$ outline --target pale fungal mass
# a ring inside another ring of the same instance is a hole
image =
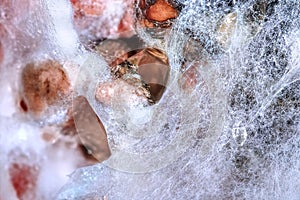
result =
[[[107,199],[111,200],[128,199],[138,200],[143,199],[248,199],[300,199],[300,53],[300,2],[289,0],[137,0],[77,0],[59,1],[5,0],[0,2],[0,118],[0,200],[24,200]]]

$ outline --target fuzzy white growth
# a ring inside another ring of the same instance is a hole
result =
[[[135,199],[298,199],[300,181],[298,172],[300,151],[299,146],[300,93],[299,82],[299,35],[290,33],[297,33],[300,27],[298,18],[299,4],[291,1],[274,6],[274,10],[260,26],[260,22],[251,22],[251,10],[256,1],[241,3],[234,1],[233,9],[223,1],[207,1],[195,0],[186,4],[167,38],[167,52],[171,66],[171,80],[161,102],[157,105],[159,112],[152,115],[152,120],[148,123],[151,129],[143,125],[141,129],[128,128],[126,121],[135,121],[130,118],[115,120],[117,107],[113,107],[107,121],[108,133],[112,143],[118,147],[122,146],[128,152],[133,152],[144,158],[151,152],[167,147],[165,141],[172,143],[177,135],[184,135],[182,139],[189,148],[179,158],[173,155],[177,149],[183,147],[178,144],[163,157],[156,157],[156,159],[139,159],[145,162],[140,165],[150,170],[170,157],[177,158],[164,168],[153,172],[139,174],[122,172],[122,167],[115,171],[104,165],[112,166],[110,162],[95,166],[77,170],[56,199],[64,199],[74,196],[99,197],[107,196],[111,199],[121,199],[129,197]],[[200,64],[197,69],[202,78],[191,93],[183,92],[178,85],[181,76],[179,71],[184,60],[186,68],[196,62],[204,60],[208,63],[204,66]],[[218,36],[215,32],[223,17],[230,12],[236,12],[238,16],[229,46],[222,46],[214,39]],[[132,166],[131,170],[135,170],[138,164],[133,161],[135,157],[126,155],[118,158],[122,166]],[[139,131],[156,136],[157,140],[144,137],[146,135],[140,134],[144,139],[129,138],[128,134]],[[157,41],[145,36],[145,32],[140,31],[147,44],[156,44]],[[186,133],[194,134],[198,137],[188,140]],[[162,128],[157,122],[168,124],[170,128]],[[91,180],[84,183],[76,180]],[[188,141],[195,141],[190,147]],[[144,117],[142,113],[136,117]],[[262,3],[261,10],[265,10]],[[164,117],[161,113],[168,113]],[[153,131],[159,135],[153,135]]]
[[[280,2],[267,12],[262,24],[250,21],[258,19],[253,10],[254,0],[243,3],[234,0],[234,5],[226,5],[225,1],[219,0],[212,2],[207,0],[183,1],[185,6],[176,20],[171,31],[166,36],[166,48],[171,69],[169,81],[162,99],[155,105],[144,105],[148,100],[134,94],[135,88],[120,82],[110,82],[109,68],[103,59],[90,53],[78,51],[77,35],[73,31],[70,2],[49,0],[45,6],[36,6],[50,16],[52,26],[41,27],[41,33],[48,32],[54,33],[54,44],[48,46],[72,58],[80,66],[80,70],[66,68],[70,75],[78,74],[77,78],[71,77],[76,92],[86,97],[105,126],[112,154],[111,158],[100,164],[75,170],[80,161],[78,152],[72,152],[64,146],[52,146],[41,138],[42,130],[39,124],[19,112],[17,92],[9,76],[1,76],[0,94],[5,98],[0,99],[0,156],[0,179],[0,186],[9,181],[7,170],[10,152],[17,148],[25,154],[33,153],[40,166],[40,172],[37,185],[39,196],[48,199],[166,199],[299,199],[300,175],[300,124],[300,35],[300,4],[294,1]],[[237,13],[237,20],[232,31],[227,32],[230,43],[219,44],[218,26],[227,13]],[[106,22],[111,20],[113,25],[119,21],[125,10],[122,1],[116,0],[107,9],[108,13],[96,25],[112,25]],[[182,74],[194,66],[195,85],[188,90],[183,89]],[[26,59],[17,60],[18,65],[27,59],[30,40],[24,42],[16,41],[18,55],[25,55]],[[12,186],[8,184],[7,192],[12,193],[12,199],[16,199]],[[0,187],[0,198],[6,199],[3,187]],[[146,37],[148,44],[157,44],[156,40]],[[53,122],[61,116],[54,114],[49,121]],[[101,35],[117,31],[114,27]],[[44,54],[35,51],[34,56]],[[32,30],[27,35],[35,36]],[[19,27],[26,32],[29,28]],[[95,100],[95,90],[99,96]],[[66,176],[74,171],[70,178]],[[28,23],[35,27],[36,23]]]
[[[53,24],[54,41],[57,40],[57,44],[61,47],[63,52],[68,55],[72,55],[75,54],[78,48],[79,44],[78,37],[75,31],[71,22],[73,18],[73,14],[70,2],[66,0],[61,1],[50,0],[46,1],[47,7],[47,8],[51,17],[51,25]]]

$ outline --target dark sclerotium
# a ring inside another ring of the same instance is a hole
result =
[[[25,103],[24,99],[21,99],[20,103],[19,104],[21,108],[24,112],[27,112],[28,110],[27,104]]]

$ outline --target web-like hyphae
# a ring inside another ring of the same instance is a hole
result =
[[[77,36],[71,26],[70,4],[64,3],[61,8],[58,2],[50,0],[42,3],[38,0],[35,9],[29,10],[28,18],[32,17],[31,21],[21,17],[6,26],[10,38],[17,38],[9,48],[14,49],[12,58],[6,57],[4,63],[19,71],[25,63],[33,58],[54,58],[60,60],[69,60],[76,70],[69,70],[75,95],[85,96],[105,126],[112,155],[109,159],[99,164],[78,169],[71,175],[67,184],[63,186],[57,194],[55,199],[287,199],[300,199],[300,175],[299,120],[300,114],[300,47],[300,26],[299,21],[300,3],[291,0],[281,1],[274,0],[266,1],[180,0],[182,8],[167,31],[163,31],[164,44],[160,46],[167,56],[170,72],[167,83],[157,83],[167,87],[161,98],[156,104],[146,104],[144,99],[134,96],[132,87],[122,85],[116,86],[116,94],[110,96],[109,105],[104,105],[95,98],[95,92],[100,85],[115,81],[104,59],[79,48]],[[2,117],[1,125],[19,123],[23,131],[19,133],[17,128],[6,132],[23,134],[32,127],[30,136],[39,131],[36,127],[51,122],[42,120],[40,124],[16,117],[9,119]],[[146,39],[145,44],[157,44],[156,38],[148,37],[144,31],[137,31],[142,39]],[[60,15],[63,11],[68,12],[68,17],[61,21]],[[7,82],[15,87],[16,76]],[[6,135],[0,140],[14,141]],[[44,166],[54,165],[48,160]],[[41,22],[48,20],[52,22],[46,25]],[[7,161],[1,157],[1,164]],[[66,34],[71,37],[65,41]],[[8,84],[1,80],[2,86]],[[40,30],[34,31],[37,26]],[[45,8],[47,12],[41,13]]]
[[[294,1],[249,1],[245,2],[235,1],[187,1],[168,36],[166,51],[169,57],[171,72],[166,92],[159,103],[150,109],[152,114],[147,124],[128,128],[130,116],[129,108],[114,107],[103,118],[108,127],[108,133],[111,144],[118,146],[134,154],[116,154],[115,160],[105,162],[96,166],[79,169],[71,177],[69,182],[60,192],[56,199],[104,198],[115,199],[264,199],[298,199],[300,182],[298,169],[300,152],[299,145],[300,82],[299,59],[299,18],[300,4]],[[200,80],[189,94],[180,88],[181,76],[192,67]],[[180,136],[187,148],[182,151],[176,151],[182,147],[180,142],[167,151],[158,151]],[[227,25],[230,29],[222,30],[219,26],[227,19],[231,20]],[[149,151],[160,152],[162,156],[148,157]],[[156,132],[155,138],[139,138],[138,136],[150,135]],[[157,167],[169,162],[171,156],[173,161],[161,168]],[[194,134],[193,140],[188,139],[190,134]],[[133,173],[146,171],[150,173]],[[225,33],[226,37],[219,37]],[[218,39],[225,38],[225,42]],[[136,139],[129,139],[129,135]]]

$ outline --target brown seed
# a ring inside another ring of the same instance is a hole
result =
[[[134,93],[139,96],[145,97],[148,99],[148,103],[152,104],[160,100],[162,96],[165,89],[165,86],[168,80],[170,70],[167,57],[164,52],[154,48],[145,48],[127,52],[126,59],[124,57],[122,62],[117,65],[111,65],[111,72],[114,79],[123,79],[123,81],[119,80],[116,81],[103,83],[98,86],[96,91],[95,96],[98,101],[107,105],[110,104],[114,95],[119,95],[122,89],[126,88],[131,91],[135,91]],[[116,63],[116,60],[111,63]],[[119,83],[123,86],[118,86]]]
[[[128,58],[127,52],[131,51],[130,50],[130,48],[127,43],[123,40],[106,40],[102,42],[94,47],[95,51],[100,54],[111,67],[119,64]]]
[[[108,144],[107,136],[106,131],[101,121],[96,114],[85,97],[79,96],[74,99],[73,104],[73,115],[75,124],[80,140],[82,144],[85,148],[87,152],[92,155],[100,162],[107,159],[111,154]]]
[[[151,97],[154,102],[158,102],[162,96],[165,90],[165,87],[167,83],[169,76],[170,69],[166,55],[161,51],[157,49],[151,48],[147,48],[142,51],[128,59],[129,60],[136,60],[138,66],[138,72],[146,84],[149,85],[149,89],[151,94]]]
[[[70,90],[70,84],[66,74],[63,69],[61,64],[55,61],[48,60],[40,63],[33,63],[27,64],[23,70],[22,77],[23,93],[25,104],[27,104],[28,110],[35,113],[39,113],[43,111],[49,105],[55,104],[58,100],[62,100],[67,95]]]
[[[268,4],[266,0],[262,0],[260,1],[255,1],[255,3],[250,6],[244,14],[243,18],[244,18],[245,25],[247,26],[249,30],[251,35],[253,36],[258,32],[261,30],[265,17],[266,17],[267,7]]]
[[[230,13],[223,18],[225,19],[222,19],[222,23],[220,25],[217,30],[217,39],[220,44],[224,47],[228,47],[226,46],[230,45],[230,40],[234,32],[237,20],[237,13],[233,12],[234,13]]]
[[[167,20],[176,18],[178,15],[178,14],[177,10],[172,7],[166,0],[157,0],[153,5],[149,7],[149,8],[146,12],[146,16],[148,20],[154,20],[152,21],[162,22],[167,21]]]

